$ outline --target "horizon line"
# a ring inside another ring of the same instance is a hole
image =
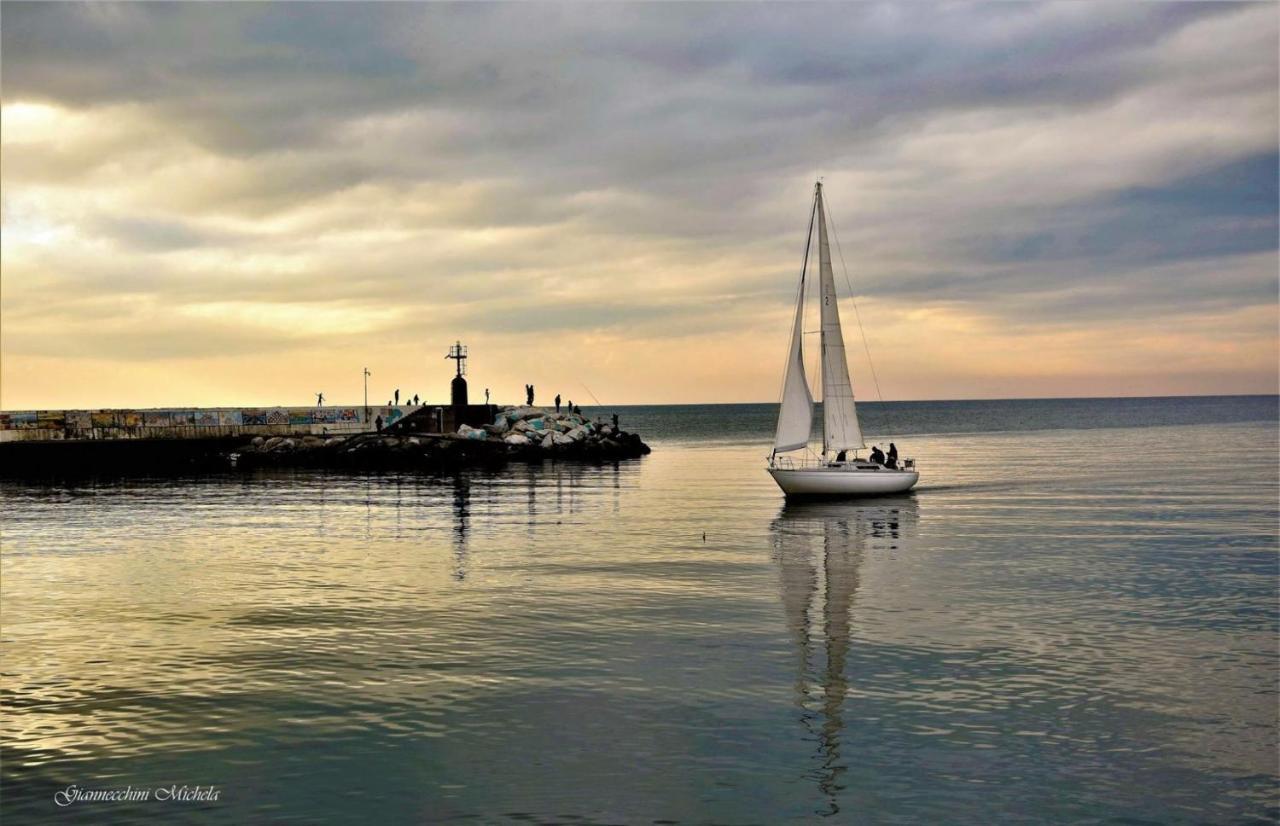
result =
[[[1166,395],[1099,396],[999,397],[987,397],[935,399],[854,400],[859,404],[975,402],[1036,401],[1083,401],[1239,398],[1271,398],[1280,400],[1280,393],[1238,393],[1234,394],[1188,394]],[[259,404],[215,406],[193,405],[171,405],[160,407],[44,407],[7,410],[0,407],[0,413],[11,413],[50,410],[82,410],[91,411],[124,410],[217,409],[256,408],[361,408],[367,406],[361,403],[328,403],[324,405]],[[577,405],[585,410],[618,407],[699,407],[755,405],[778,405],[777,401],[732,401],[728,402],[641,403]],[[448,403],[423,402],[415,406],[450,407]],[[497,407],[522,407],[527,405],[490,403]],[[369,404],[369,408],[383,408],[386,404]],[[393,405],[393,407],[416,407],[411,404]],[[555,406],[534,404],[533,407],[551,407]],[[822,401],[815,401],[816,406]]]

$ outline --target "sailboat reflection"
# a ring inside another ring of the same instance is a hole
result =
[[[796,703],[807,739],[817,743],[813,767],[805,774],[816,781],[824,803],[816,813],[825,816],[837,815],[847,764],[841,754],[841,735],[844,727],[843,710],[850,679],[846,668],[851,636],[857,635],[851,611],[861,580],[864,559],[892,553],[912,535],[919,515],[914,495],[855,502],[786,503],[771,526],[775,558],[780,570],[781,597],[789,631],[796,646]]]

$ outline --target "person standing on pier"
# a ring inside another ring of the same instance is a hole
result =
[[[554,399],[555,409],[558,414],[560,412],[561,404],[561,398],[560,394],[557,394]]]

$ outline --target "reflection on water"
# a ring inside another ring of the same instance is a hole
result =
[[[209,822],[681,822],[984,822],[994,811],[1011,820],[1237,822],[1276,814],[1276,426],[1238,425],[1089,431],[1087,452],[1078,433],[996,434],[913,441],[912,452],[930,459],[922,485],[911,497],[785,506],[763,468],[763,444],[660,445],[644,460],[600,467],[550,464],[454,477],[273,473],[188,480],[139,479],[60,486],[0,485],[3,634],[0,638],[0,811],[6,822],[64,822],[51,794],[67,785],[219,784],[221,803],[179,810],[129,803],[79,814],[118,823],[182,820]],[[1186,472],[1186,444],[1218,444],[1222,459]],[[1096,455],[1142,458],[1098,466]]]
[[[815,765],[807,774],[815,780],[825,806],[815,812],[826,817],[840,813],[841,776],[848,769],[841,755],[842,711],[848,688],[846,657],[850,644],[854,602],[859,588],[859,571],[866,555],[897,550],[904,528],[909,532],[917,517],[917,505],[913,495],[856,502],[786,503],[771,526],[775,557],[780,571],[781,599],[790,633],[796,647],[796,702],[808,740],[816,744]]]
[[[470,481],[468,477],[460,475],[453,480],[454,493],[453,498],[454,528],[454,555],[456,563],[454,573],[455,580],[463,580],[466,576],[467,535],[470,519]],[[532,493],[529,512],[533,514]]]

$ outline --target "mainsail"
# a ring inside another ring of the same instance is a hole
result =
[[[803,448],[807,445],[811,430],[813,401],[808,388],[804,365],[802,344],[803,336],[804,275],[802,271],[791,341],[789,347],[784,381],[782,401],[780,407],[774,446],[775,451],[788,451]]]
[[[819,228],[819,246],[823,399],[824,421],[824,451],[836,451],[865,448],[856,413],[853,391],[848,368],[831,263],[824,207],[820,182],[817,187],[817,217]]]

